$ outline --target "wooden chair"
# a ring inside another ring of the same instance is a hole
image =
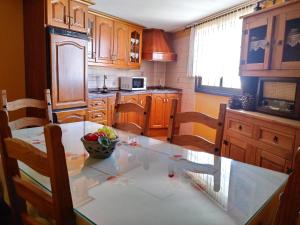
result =
[[[222,139],[224,127],[225,118],[226,110],[226,104],[221,104],[218,118],[216,119],[204,114],[197,112],[185,112],[177,113],[177,108],[178,100],[174,99],[173,98],[171,112],[169,123],[168,132],[168,141],[171,143],[182,146],[190,146],[194,147],[198,150],[205,151],[216,155],[220,155],[222,143]],[[216,135],[215,142],[213,143],[199,136],[193,135],[176,135],[176,127],[182,123],[190,123],[188,122],[200,123],[205,125],[216,130]]]
[[[60,127],[56,125],[47,125],[44,129],[47,151],[47,153],[42,152],[33,146],[21,140],[12,137],[11,130],[8,124],[8,119],[7,115],[4,111],[0,111],[0,148],[5,180],[14,220],[16,225],[40,225],[41,223],[27,213],[26,202],[28,202],[42,213],[54,219],[56,225],[75,225],[75,215],[74,215],[70,189],[66,162],[64,148],[61,141],[62,136],[62,132]],[[42,189],[28,179],[21,179],[20,172],[17,161],[21,161],[39,173],[50,178],[51,188],[51,194]]]
[[[117,93],[115,103],[115,108],[113,122],[112,127],[122,130],[134,133],[134,134],[143,135],[147,136],[149,131],[149,125],[151,109],[152,97],[147,95],[146,100],[145,107],[142,107],[141,105],[133,103],[120,103],[121,96],[120,93]],[[141,126],[135,123],[126,123],[118,122],[120,118],[119,118],[120,113],[128,113],[131,112],[135,112],[138,114],[143,115],[143,125]]]
[[[4,111],[6,111],[8,116],[9,116],[9,112],[14,111],[25,108],[35,108],[42,109],[46,110],[46,117],[44,118],[28,117],[24,117],[8,123],[12,130],[13,129],[20,129],[28,127],[42,126],[53,122],[51,103],[50,89],[46,89],[45,92],[45,100],[28,99],[28,98],[24,99],[20,99],[10,102],[7,101],[7,97],[6,90],[2,90],[1,92],[2,98],[2,107]]]
[[[300,225],[300,148],[299,148],[296,154],[296,155],[294,163],[294,169],[292,173],[289,178],[283,194],[281,196],[279,208],[276,217],[274,225]]]

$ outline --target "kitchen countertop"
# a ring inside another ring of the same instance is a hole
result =
[[[110,90],[109,93],[95,93],[96,89],[93,89],[89,90],[89,98],[91,99],[98,98],[102,98],[115,96],[117,92],[120,92],[122,96],[136,95],[141,94],[169,94],[178,93],[182,93],[182,91],[181,89],[169,88],[150,88],[150,89],[139,91],[133,91],[115,90]]]

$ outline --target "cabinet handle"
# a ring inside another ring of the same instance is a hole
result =
[[[166,99],[166,102],[169,102],[169,99]]]
[[[242,125],[239,125],[238,129],[241,131],[242,131]]]
[[[230,143],[226,140],[223,141],[224,145],[228,145]]]
[[[273,142],[277,144],[278,142],[278,138],[279,137],[275,136],[274,135]]]
[[[142,101],[141,99],[140,104],[143,105],[143,100]]]
[[[287,174],[291,174],[293,171],[293,169],[291,168],[287,168],[287,172],[286,170]]]
[[[70,19],[70,26],[73,26],[74,24],[74,18],[73,17],[69,17]]]
[[[266,42],[265,47],[270,47],[270,42]]]
[[[70,23],[70,17],[69,16],[65,16],[65,23],[69,25]]]

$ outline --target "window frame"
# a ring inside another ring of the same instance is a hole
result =
[[[222,96],[230,96],[228,97],[235,95],[242,95],[243,92],[241,87],[239,90],[238,88],[231,88],[216,86],[202,85],[202,78],[200,77],[195,77],[195,92],[199,93],[203,93],[215,95]]]

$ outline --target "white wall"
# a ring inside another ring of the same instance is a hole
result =
[[[148,86],[157,86],[162,85],[163,87],[165,83],[166,63],[156,62],[142,61],[141,68],[138,70],[134,70],[116,69],[103,67],[93,66],[89,66],[88,70],[89,78],[89,82],[88,84],[89,88],[97,88],[97,77],[99,81],[98,84],[101,88],[103,85],[103,75],[107,75],[108,78],[105,85],[109,88],[118,88],[119,83],[118,78],[122,76],[143,76],[147,77]]]

